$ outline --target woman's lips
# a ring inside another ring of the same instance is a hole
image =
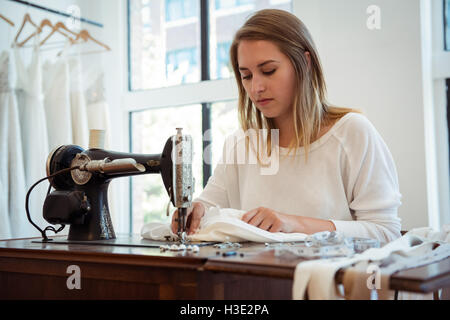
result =
[[[262,100],[258,100],[257,103],[258,105],[263,106],[271,102],[273,99],[260,99]]]

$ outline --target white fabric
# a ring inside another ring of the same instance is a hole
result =
[[[105,132],[103,149],[111,150],[111,131],[109,107],[106,101],[104,83],[104,73],[96,68],[90,68],[83,73],[90,79],[85,78],[84,82],[87,86],[87,90],[85,91],[87,116],[88,122],[88,130],[104,130]],[[111,183],[108,189],[108,197],[110,213],[112,217],[116,217],[117,207],[117,195],[118,193],[117,184]]]
[[[88,128],[89,130],[93,129],[105,131],[105,143],[104,148],[108,150],[110,147],[110,124],[109,107],[105,99],[104,94],[104,85],[103,80],[104,74],[101,72],[95,76],[93,84],[90,86],[86,92],[87,106]]]
[[[0,180],[1,184],[0,207],[0,239],[23,237],[29,235],[31,229],[26,218],[24,208],[26,191],[25,182],[25,176],[22,151],[22,144],[17,101],[10,82],[11,78],[10,76],[12,71],[9,52],[4,51],[0,56]]]
[[[12,233],[9,215],[8,201],[9,187],[9,172],[8,167],[9,159],[8,155],[9,143],[10,134],[9,136],[9,116],[11,105],[14,109],[13,101],[9,84],[9,56],[7,52],[3,52],[0,56],[0,239],[4,239],[11,238]],[[11,125],[11,129],[16,129],[15,127],[16,123],[14,121]]]
[[[441,231],[437,231],[430,227],[415,228],[410,230],[407,234],[411,234],[419,236],[427,239],[433,241],[435,241],[450,242],[450,224],[449,224],[442,226]]]
[[[28,69],[26,69],[19,53],[18,48],[14,48],[15,58],[17,69],[17,81],[16,90],[21,132],[24,167],[25,168],[26,190],[38,180],[46,176],[45,164],[49,153],[47,129],[44,106],[43,107],[42,85],[41,66],[38,46],[33,47],[32,59]],[[29,206],[31,215],[34,222],[41,226],[48,225],[42,216],[42,211],[43,203],[45,199],[48,185],[41,183],[33,191],[30,197]],[[36,230],[30,236],[39,234]],[[37,45],[39,37],[35,37]]]
[[[210,207],[201,220],[199,230],[194,234],[187,237],[192,241],[211,241],[224,242],[228,241],[235,242],[251,241],[256,242],[287,242],[300,241],[305,239],[307,235],[300,233],[273,233],[266,231],[244,222],[241,218],[245,211],[232,209],[222,209],[215,207]],[[144,225],[141,231],[141,236],[146,239],[155,240],[165,240],[165,236],[174,236],[170,228],[170,224],[156,223],[149,223]]]
[[[309,300],[322,300],[337,299],[341,297],[337,289],[335,281],[335,275],[338,270],[363,261],[374,263],[380,262],[390,257],[392,258],[394,253],[398,256],[410,257],[414,253],[426,251],[431,253],[428,258],[413,265],[409,264],[408,267],[415,267],[444,259],[450,254],[450,245],[443,244],[436,257],[431,252],[434,246],[433,242],[424,238],[411,234],[407,234],[402,237],[389,243],[381,248],[371,248],[362,253],[349,258],[326,259],[322,259],[302,262],[297,265],[294,275],[293,292],[293,299],[304,299],[308,295]],[[395,269],[390,270],[393,272],[400,270],[398,263]],[[407,268],[403,264],[402,268]]]
[[[88,126],[88,121],[86,107],[86,102],[83,83],[82,68],[80,59],[77,55],[76,57],[69,59],[70,87],[71,114],[72,124],[72,139],[74,144],[86,149],[88,148],[88,139],[89,135]]]
[[[372,291],[367,284],[370,272],[374,271],[373,267],[377,266],[379,271],[378,275],[379,279],[378,287],[376,289],[376,295],[378,299],[385,299],[392,300],[395,296],[395,292],[390,289],[390,281],[391,275],[399,271],[419,267],[445,259],[450,255],[450,244],[446,243],[433,241],[423,238],[423,243],[417,242],[414,247],[407,251],[401,251],[392,252],[386,259],[375,261],[365,260],[358,262],[355,266],[345,269],[343,283],[345,290],[346,299],[357,300],[366,300],[370,299]],[[408,292],[399,292],[398,299],[405,300],[432,299],[432,293],[426,294],[420,294]],[[368,268],[373,268],[368,272]],[[375,284],[371,282],[371,287]],[[409,234],[408,236],[416,237]]]
[[[324,135],[310,146],[307,163],[305,163],[305,148],[297,148],[297,154],[287,155],[287,148],[274,149],[269,168],[264,168],[256,163],[241,163],[238,159],[244,159],[245,141],[243,131],[238,131],[227,138],[221,159],[200,196],[193,200],[203,203],[206,207],[217,206],[224,208],[233,208],[248,211],[258,207],[266,207],[284,213],[295,215],[331,220],[338,231],[349,237],[375,238],[385,243],[400,237],[400,220],[397,215],[397,210],[401,203],[396,168],[388,148],[379,134],[365,116],[355,113],[349,113],[342,118]],[[256,155],[252,153],[251,159],[256,159]]]
[[[43,81],[44,97],[49,143],[49,149],[51,150],[62,145],[72,144],[72,128],[71,111],[70,94],[69,71],[66,59],[63,57],[52,63],[47,60],[43,67],[43,72],[44,76]]]

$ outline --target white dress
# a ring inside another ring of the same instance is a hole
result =
[[[88,70],[84,70],[84,84],[88,86],[85,94],[87,107],[88,130],[105,130],[104,143],[104,149],[111,150],[110,140],[110,125],[109,106],[106,101],[105,97],[104,78],[104,73],[92,65]],[[116,199],[118,198],[119,192],[117,183],[112,182],[108,190],[109,209],[113,218],[116,216],[118,203]]]
[[[8,205],[8,196],[9,192],[8,187],[8,155],[9,129],[8,125],[9,121],[9,106],[10,98],[9,100],[10,90],[8,80],[8,70],[9,60],[4,51],[0,57],[0,239],[4,239],[11,238],[11,232]]]
[[[88,126],[89,130],[95,129],[96,130],[105,130],[105,143],[104,148],[109,150],[110,146],[110,124],[109,107],[106,101],[104,94],[104,73],[100,72],[95,76],[92,85],[88,88],[86,92],[87,108]]]
[[[44,76],[43,80],[44,96],[44,105],[46,113],[47,126],[49,146],[50,150],[62,145],[72,144],[73,139],[72,134],[72,124],[71,113],[70,92],[69,71],[66,58],[62,57],[53,63],[47,60],[43,67],[43,72]]]
[[[26,191],[25,184],[25,177],[23,160],[21,135],[18,110],[16,98],[11,87],[11,62],[9,52],[4,51],[0,56],[0,164],[0,239],[21,237],[28,236],[33,229],[26,217],[24,208]]]
[[[45,166],[49,152],[46,119],[43,103],[41,67],[38,46],[33,49],[31,64],[26,69],[17,48],[14,49],[17,71],[17,82],[16,89],[19,112],[19,116],[21,127],[22,144],[26,184],[26,191],[38,180],[46,176]],[[43,218],[42,213],[42,209],[48,187],[48,183],[43,182],[34,189],[30,196],[29,203],[30,213],[34,222],[42,228],[48,224]],[[37,231],[35,235],[40,235]]]
[[[82,67],[81,62],[79,57],[69,59],[70,87],[71,115],[72,119],[72,131],[73,143],[85,149],[88,147],[88,134],[89,136],[85,95],[83,87]]]

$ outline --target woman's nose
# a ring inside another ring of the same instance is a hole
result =
[[[255,96],[255,94],[259,94],[265,91],[266,85],[264,79],[262,79],[262,77],[257,76],[253,76],[252,79],[252,92]]]

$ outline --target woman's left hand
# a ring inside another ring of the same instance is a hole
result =
[[[287,233],[296,232],[296,225],[298,224],[293,221],[293,216],[281,213],[268,208],[260,207],[249,211],[242,216],[242,220],[245,222],[270,232],[283,232]]]
[[[270,232],[300,233],[311,234],[323,231],[335,231],[336,227],[331,220],[327,220],[309,217],[300,216],[281,213],[271,209],[263,207],[257,208],[247,212],[242,216],[242,220],[245,222]]]

